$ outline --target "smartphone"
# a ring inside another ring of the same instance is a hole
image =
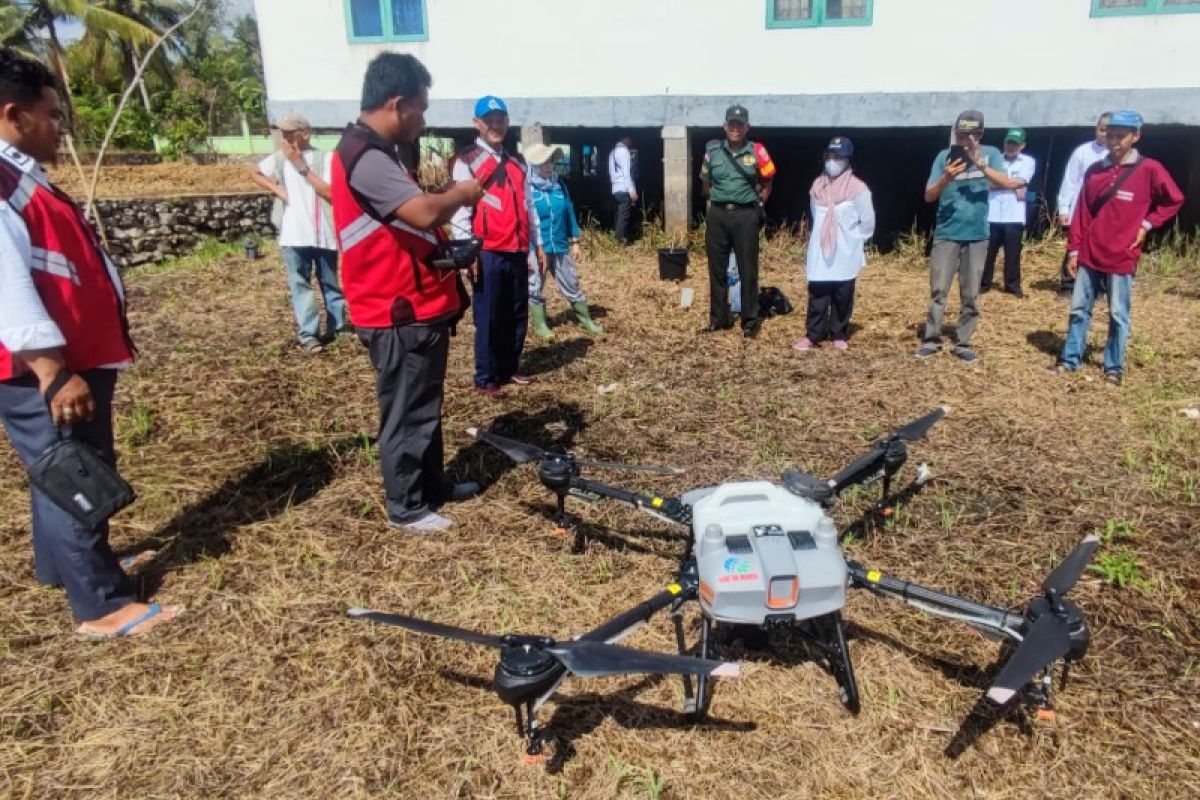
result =
[[[969,167],[970,163],[965,146],[955,144],[950,147],[946,162],[948,164],[958,160],[965,161]]]

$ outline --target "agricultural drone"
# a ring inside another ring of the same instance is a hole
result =
[[[692,531],[677,576],[664,591],[579,637],[563,642],[540,636],[490,636],[411,617],[353,608],[348,614],[422,633],[501,649],[493,681],[500,699],[513,706],[528,758],[541,754],[545,733],[536,720],[536,712],[570,673],[583,677],[637,673],[682,675],[685,712],[700,718],[707,714],[711,678],[738,675],[738,664],[715,660],[716,627],[733,625],[793,629],[823,657],[838,686],[841,702],[854,714],[861,706],[842,615],[848,588],[864,589],[935,615],[957,620],[1008,645],[1007,659],[985,695],[990,705],[1002,706],[1019,697],[1049,710],[1056,664],[1078,661],[1087,651],[1090,635],[1079,608],[1064,597],[1079,579],[1100,542],[1089,535],[1042,581],[1041,592],[1020,611],[1006,610],[881,574],[844,557],[837,528],[827,511],[850,487],[882,482],[883,498],[877,508],[886,509],[893,478],[908,459],[907,443],[920,440],[949,410],[945,406],[900,427],[876,442],[871,449],[827,481],[795,470],[785,470],[778,484],[767,481],[734,482],[692,490],[676,498],[642,494],[581,477],[582,467],[625,469],[677,475],[678,469],[583,461],[563,449],[549,450],[474,428],[469,433],[519,463],[537,461],[539,478],[557,497],[557,522],[566,528],[573,524],[565,509],[565,498],[616,500]],[[665,608],[671,608],[679,654],[660,654],[620,647],[616,643]],[[688,601],[697,601],[701,614],[698,646],[687,646],[681,611]],[[912,486],[918,487],[930,478],[923,464]]]

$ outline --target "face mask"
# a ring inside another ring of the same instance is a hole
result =
[[[825,172],[829,177],[834,178],[838,177],[848,168],[849,164],[848,159],[832,159],[824,162],[824,168]]]

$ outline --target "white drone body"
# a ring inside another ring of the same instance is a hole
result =
[[[694,546],[699,582],[699,601],[706,616],[718,623],[765,625],[789,623],[818,617],[840,610],[845,603],[848,580],[847,564],[840,548],[837,526],[818,503],[798,496],[784,487],[765,481],[727,483],[686,493],[680,501],[692,506]]]

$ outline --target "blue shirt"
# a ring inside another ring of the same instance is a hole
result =
[[[545,252],[557,254],[568,252],[570,240],[580,237],[580,230],[572,202],[561,181],[556,181],[548,187],[540,187],[529,181],[533,204],[536,211],[541,233],[541,243]]]

